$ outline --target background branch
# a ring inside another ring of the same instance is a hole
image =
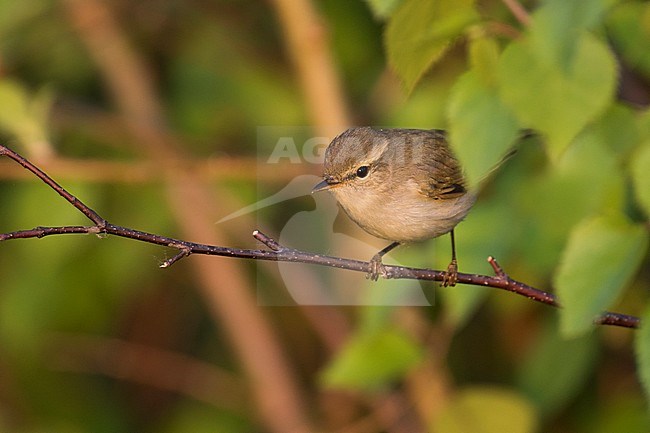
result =
[[[62,3],[72,25],[87,49],[88,54],[99,69],[119,111],[141,149],[165,176],[167,198],[183,235],[192,238],[206,239],[214,243],[223,243],[228,236],[213,225],[216,204],[225,201],[223,190],[216,193],[184,163],[188,158],[181,143],[169,133],[164,109],[156,88],[156,80],[147,61],[130,42],[111,8],[112,4],[96,0],[63,0]],[[254,296],[249,292],[247,278],[241,266],[237,262],[222,263],[216,268],[212,260],[192,260],[203,296],[214,319],[229,339],[247,378],[246,382],[254,398],[260,421],[271,431],[278,433],[292,432],[305,433],[316,430],[309,421],[300,387],[283,351],[280,340],[265,312],[257,307]],[[136,237],[147,238],[148,234],[136,233]]]
[[[350,119],[343,95],[342,88],[329,47],[328,31],[317,12],[314,4],[308,0],[271,0],[283,29],[286,49],[295,67],[309,112],[317,133],[326,137],[333,137],[351,125]]]
[[[113,161],[94,159],[81,159],[67,158],[54,155],[39,163],[45,170],[58,179],[75,180],[87,182],[108,182],[122,184],[152,183],[165,179],[165,173],[160,171],[159,167],[150,161]],[[229,180],[255,182],[253,181],[286,183],[297,176],[305,173],[304,169],[296,164],[280,162],[272,167],[268,165],[261,165],[257,159],[250,157],[235,157],[221,156],[217,158],[192,159],[185,162],[185,167],[194,173],[196,177],[206,182]],[[0,163],[0,179],[26,179],[29,175],[11,163],[4,161]]]
[[[516,0],[502,0],[503,2],[515,17],[522,25],[526,26],[530,25],[530,16],[527,10]]]
[[[78,372],[92,374],[102,374],[106,376],[142,384],[188,396],[216,407],[223,408],[245,414],[247,402],[241,382],[236,376],[209,363],[201,361],[186,355],[146,345],[119,339],[61,333],[54,333],[49,336],[52,349],[47,355],[53,369],[70,372]]]

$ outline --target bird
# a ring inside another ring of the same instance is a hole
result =
[[[348,129],[335,137],[325,150],[323,180],[313,188],[312,193],[323,191],[331,192],[348,217],[368,233],[391,243],[372,257],[367,278],[377,280],[380,275],[387,276],[382,261],[383,256],[400,245],[428,240],[449,233],[451,238],[451,261],[444,274],[442,282],[443,286],[453,286],[457,283],[458,265],[455,245],[454,228],[465,218],[475,201],[475,195],[468,190],[461,166],[449,146],[445,131],[436,129],[429,130],[392,128],[388,129],[375,129],[371,127],[357,127]]]

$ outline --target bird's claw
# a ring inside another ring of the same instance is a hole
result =
[[[366,274],[366,278],[374,281],[378,280],[379,275],[386,276],[386,271],[382,262],[382,256],[378,254],[373,256],[369,263],[370,263],[370,271]]]
[[[456,285],[458,277],[458,265],[456,259],[452,260],[444,274],[442,282],[443,287],[454,286]]]

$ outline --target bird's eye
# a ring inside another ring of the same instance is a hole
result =
[[[358,178],[364,178],[368,175],[369,171],[369,166],[362,166],[357,169],[356,174]]]

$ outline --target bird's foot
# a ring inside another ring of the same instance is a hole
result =
[[[457,260],[453,259],[449,265],[443,277],[442,283],[443,287],[455,286],[457,282],[458,272],[458,267]]]
[[[366,278],[373,281],[377,281],[379,276],[380,275],[384,277],[386,276],[386,271],[382,262],[382,255],[376,254],[370,261],[370,271],[366,274]]]

